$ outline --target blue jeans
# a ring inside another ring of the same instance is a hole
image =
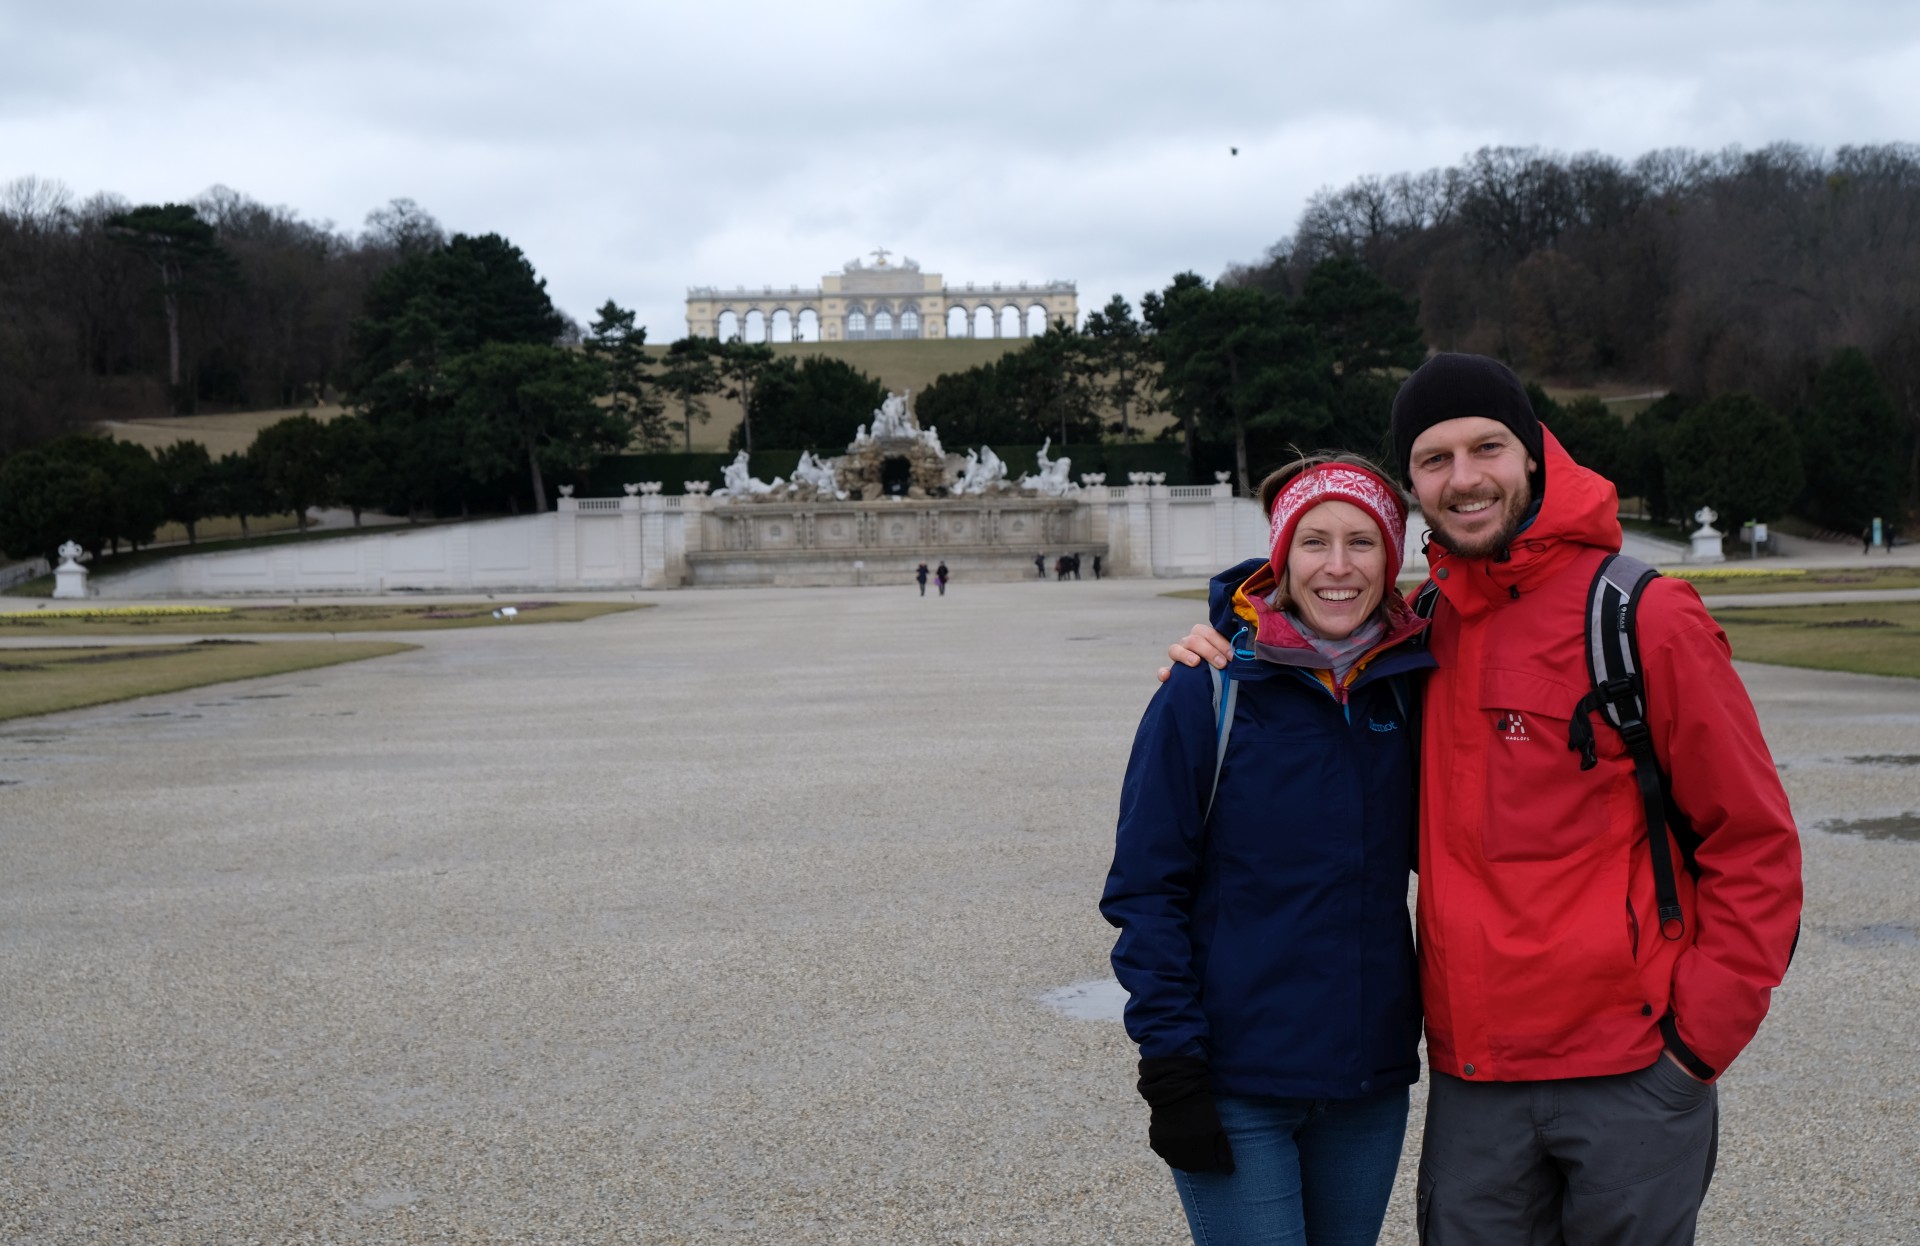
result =
[[[1403,1087],[1357,1100],[1219,1097],[1217,1109],[1232,1146],[1236,1169],[1233,1174],[1173,1172],[1196,1246],[1372,1246],[1377,1242],[1398,1167],[1409,1109],[1409,1089]]]

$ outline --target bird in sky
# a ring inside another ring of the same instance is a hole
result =
[[[1233,145],[1230,149],[1230,154],[1234,156],[1238,156],[1238,147]]]

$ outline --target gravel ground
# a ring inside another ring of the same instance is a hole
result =
[[[9,724],[0,731],[0,1240],[9,1243],[628,1242],[1172,1244],[1187,1240],[1170,1183],[1146,1146],[1127,1041],[1113,1021],[1070,1017],[1041,1002],[1049,990],[1104,979],[1111,933],[1095,912],[1124,756],[1159,653],[1196,611],[1151,581],[957,585],[944,600],[897,589],[660,593],[658,609],[579,624],[408,635],[426,648],[390,658]],[[1796,965],[1759,1040],[1724,1080],[1722,1153],[1702,1242],[1910,1244],[1920,1239],[1920,1041],[1920,684],[1752,666],[1746,669],[1804,826],[1868,818],[1891,823],[1806,834],[1809,911]],[[1384,1241],[1411,1243],[1411,1144]]]

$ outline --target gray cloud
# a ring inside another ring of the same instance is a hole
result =
[[[113,3],[20,7],[0,14],[0,178],[32,173],[141,200],[183,199],[217,182],[350,228],[391,196],[412,196],[456,230],[504,232],[528,252],[562,306],[582,320],[606,297],[638,308],[657,341],[678,336],[687,284],[803,283],[882,242],[957,280],[1075,278],[1090,305],[1118,289],[1132,299],[1185,268],[1211,275],[1284,236],[1311,191],[1362,175],[1447,165],[1481,144],[1529,144],[1632,156],[1651,148],[1801,141],[1822,145],[1907,140],[1920,109],[1920,13],[1901,3],[1796,4],[1463,2],[1438,15],[1415,0],[1306,8],[1259,3],[686,5],[341,3],[286,8],[200,1],[158,6]]]

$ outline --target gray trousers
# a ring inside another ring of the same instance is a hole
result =
[[[1615,1076],[1528,1082],[1474,1082],[1435,1071],[1432,1075],[1416,1199],[1419,1239],[1423,1246],[1685,1246],[1694,1242],[1698,1211],[1713,1173],[1717,1155],[1717,1089],[1693,1079],[1664,1055],[1647,1069]]]

